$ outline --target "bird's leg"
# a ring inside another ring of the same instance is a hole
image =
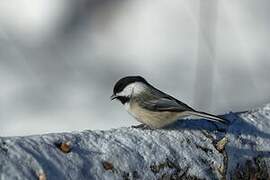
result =
[[[138,124],[140,125],[130,126],[133,128],[146,130],[144,129],[152,129],[152,128],[145,124]]]

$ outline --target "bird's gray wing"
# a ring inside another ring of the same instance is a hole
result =
[[[146,109],[150,110],[151,111],[176,111],[178,112],[190,110],[192,111],[193,109],[187,105],[177,100],[176,99],[169,96],[167,97],[159,98],[155,99],[147,100],[140,101],[142,106]]]

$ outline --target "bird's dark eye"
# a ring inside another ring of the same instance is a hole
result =
[[[130,97],[122,96],[118,96],[117,99],[123,104],[124,104],[130,101]]]

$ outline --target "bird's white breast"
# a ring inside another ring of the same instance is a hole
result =
[[[137,102],[133,102],[132,100],[132,96],[134,96],[138,95],[142,92],[144,92],[147,87],[146,86],[146,85],[140,82],[136,82],[130,84],[124,88],[121,92],[116,95],[121,96],[131,97],[131,101],[128,102],[124,104],[125,109],[136,119],[140,122],[149,126],[153,128],[160,128],[177,120],[178,115],[179,117],[179,112],[160,112],[150,111],[144,108],[140,107],[140,106]]]
[[[134,117],[140,122],[149,126],[152,128],[160,128],[172,123],[172,122],[176,121],[179,116],[181,116],[181,113],[177,112],[171,112],[167,111],[159,112],[151,111],[141,107],[136,103],[126,103],[125,107],[130,114]]]

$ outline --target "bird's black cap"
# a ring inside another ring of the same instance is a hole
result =
[[[113,92],[115,94],[119,93],[120,92],[128,85],[135,82],[140,82],[147,83],[147,82],[143,77],[139,76],[129,76],[122,78],[119,80],[117,82],[114,87]]]

